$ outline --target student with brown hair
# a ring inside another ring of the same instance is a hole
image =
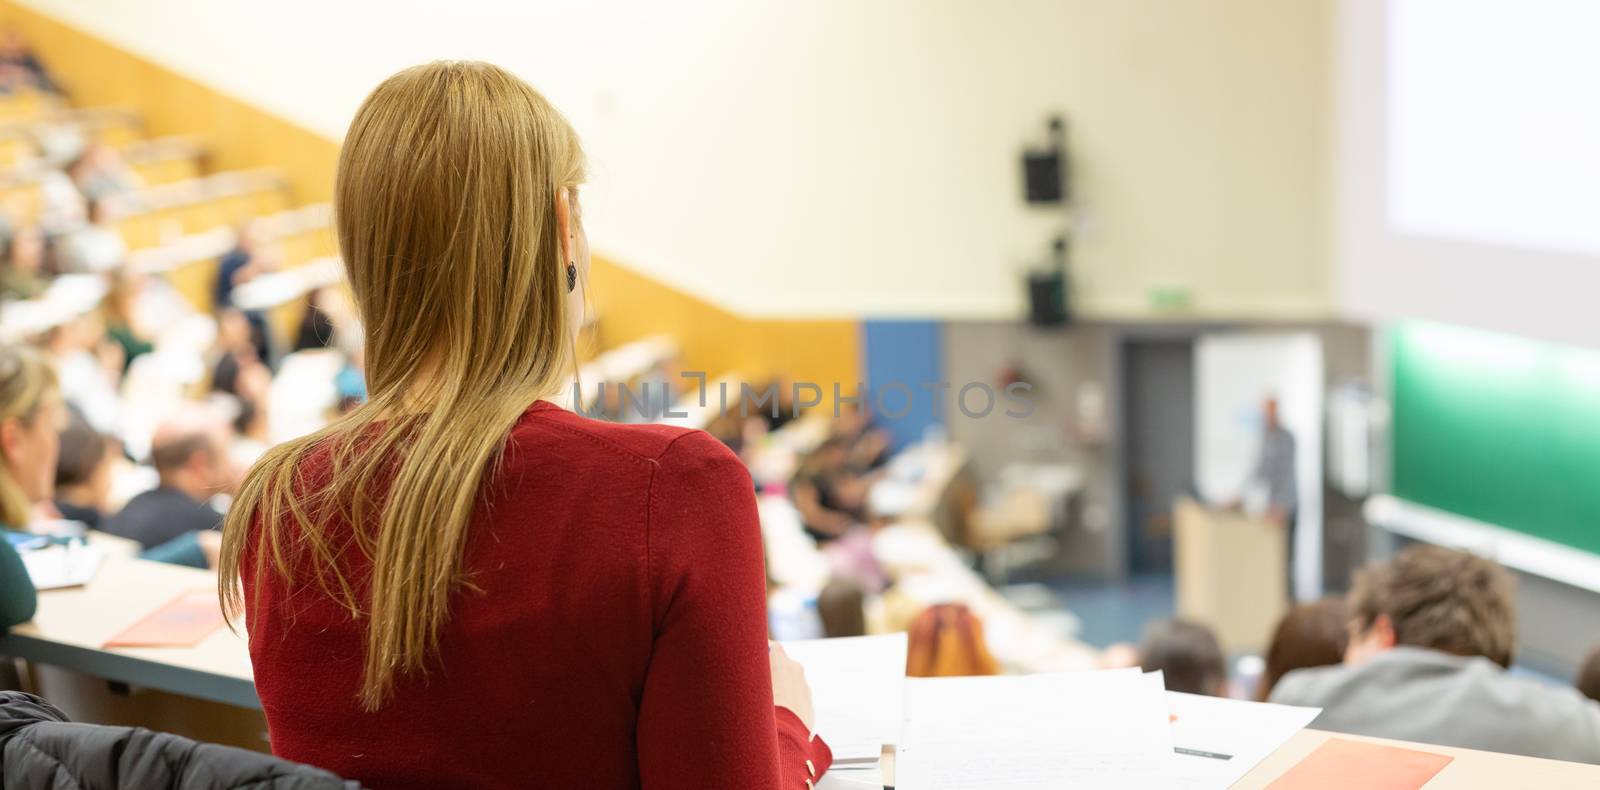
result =
[[[333,197],[337,239],[363,330],[368,399],[322,431],[271,448],[250,472],[228,516],[218,583],[228,612],[244,614],[257,686],[277,755],[327,768],[374,788],[537,787],[612,790],[725,787],[802,790],[820,778],[832,757],[810,731],[811,699],[802,670],[767,641],[761,536],[751,476],[734,454],[707,433],[659,425],[623,425],[590,420],[544,399],[563,396],[571,373],[589,257],[578,198],[584,159],[575,131],[543,96],[503,69],[478,62],[438,62],[403,70],[380,84],[358,109],[342,145]]]
[[[111,486],[111,439],[97,431],[79,413],[73,412],[66,428],[60,432],[60,447],[54,482],[54,506],[63,518],[80,522],[90,528],[98,528],[102,520]]]
[[[979,676],[1000,674],[999,663],[988,650],[981,621],[963,604],[939,604],[929,607],[916,617],[908,628],[907,676],[915,677]]]
[[[861,636],[866,634],[865,613],[865,596],[862,587],[854,581],[833,576],[817,595],[817,611],[822,624],[824,636],[829,638]]]
[[[1578,691],[1591,700],[1600,701],[1600,646],[1596,646],[1589,653],[1579,668],[1574,680],[1574,684]]]
[[[1600,706],[1569,689],[1551,687],[1507,674],[1515,646],[1514,579],[1496,562],[1459,550],[1419,543],[1400,552],[1393,560],[1360,573],[1349,596],[1351,638],[1343,665],[1291,671],[1280,680],[1270,697],[1272,702],[1323,708],[1313,727],[1341,732],[1579,762],[1600,763]]]
[[[1214,633],[1206,626],[1187,620],[1174,618],[1154,622],[1145,629],[1138,651],[1140,665],[1145,672],[1162,671],[1166,688],[1171,691],[1210,696],[1226,696],[1228,681],[1225,657]]]
[[[1326,597],[1317,601],[1295,606],[1281,619],[1274,632],[1265,659],[1265,667],[1254,698],[1266,701],[1279,680],[1290,671],[1342,663],[1350,637],[1348,611],[1343,598]]]

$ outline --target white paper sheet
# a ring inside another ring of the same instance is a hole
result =
[[[885,786],[880,766],[872,765],[864,767],[834,767],[829,769],[820,781],[815,784],[815,790],[881,790]]]
[[[993,677],[914,679],[906,680],[906,720],[897,758],[896,786],[918,790],[1058,790],[1065,787],[1127,790],[1170,787],[1175,758],[1165,696],[1158,673],[1147,678],[1137,669]]]
[[[803,666],[812,691],[815,714],[814,731],[824,739],[832,751],[836,765],[878,762],[884,745],[898,743],[901,725],[907,644],[906,633],[877,636],[788,641],[781,643],[788,655]]]
[[[73,545],[57,546],[20,553],[29,575],[37,590],[46,590],[85,585],[94,577],[104,557],[104,552],[99,548]]]
[[[1177,758],[1173,787],[1189,790],[1222,790],[1229,787],[1311,722],[1320,712],[1320,708],[1306,708],[1167,692],[1167,702],[1171,716],[1172,739]]]

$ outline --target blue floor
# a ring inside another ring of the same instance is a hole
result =
[[[1122,583],[1064,583],[1051,586],[1064,606],[1081,621],[1080,640],[1101,649],[1116,642],[1137,643],[1146,624],[1154,620],[1171,617],[1175,610],[1174,583],[1172,574],[1143,574],[1131,576]]]

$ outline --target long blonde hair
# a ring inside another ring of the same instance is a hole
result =
[[[0,347],[0,421],[16,418],[25,425],[31,425],[47,397],[58,391],[57,376],[52,367],[39,352],[27,346],[5,345]],[[30,521],[34,503],[24,491],[6,464],[0,462],[0,524],[13,529],[22,529]]]
[[[534,400],[557,393],[571,368],[567,272],[558,222],[558,192],[574,197],[585,166],[578,138],[560,113],[526,83],[496,66],[475,62],[438,62],[406,69],[383,81],[363,103],[348,130],[338,162],[334,209],[338,244],[363,325],[369,401],[322,431],[272,448],[250,471],[225,525],[218,588],[230,618],[244,610],[240,565],[249,552],[257,579],[272,571],[290,585],[308,559],[317,586],[367,626],[360,704],[371,711],[387,701],[398,675],[427,672],[455,591],[470,583],[462,569],[468,529],[482,481],[518,417]],[[328,453],[331,471],[313,485],[301,465],[312,451]],[[370,576],[357,580],[340,558],[353,549],[370,562]]]

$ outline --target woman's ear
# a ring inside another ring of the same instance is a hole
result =
[[[576,260],[574,219],[571,190],[565,187],[557,188],[556,197],[556,214],[562,259],[560,262],[563,267]]]

